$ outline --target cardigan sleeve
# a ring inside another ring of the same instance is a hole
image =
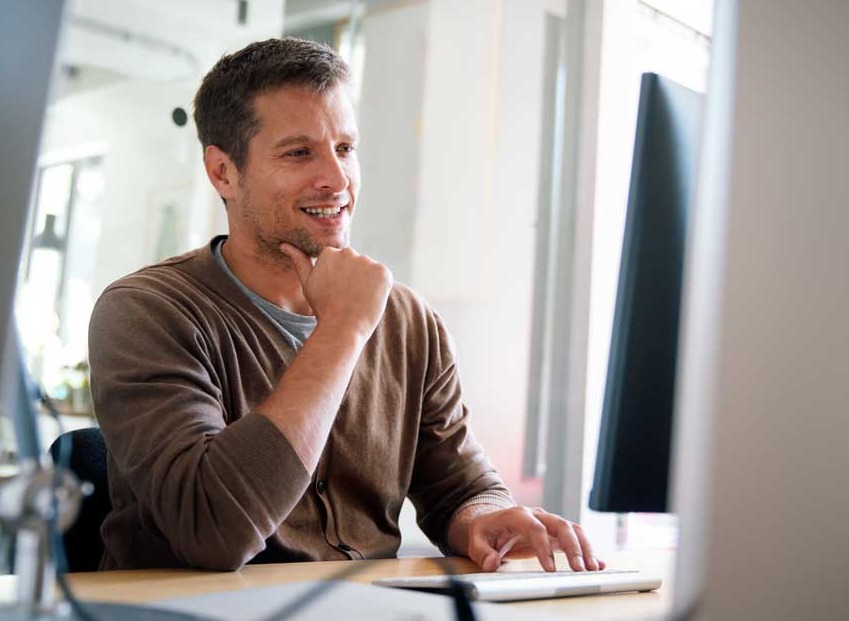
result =
[[[100,297],[92,315],[89,337],[92,391],[96,415],[115,464],[139,506],[138,510],[152,519],[151,528],[160,532],[180,564],[201,568],[229,570],[242,566],[265,547],[265,542],[301,498],[311,477],[284,435],[263,415],[249,411],[225,412],[220,365],[213,362],[213,350],[199,320],[178,303],[154,290],[125,286],[113,286]]]
[[[485,455],[469,427],[469,412],[462,400],[462,393],[451,339],[438,315],[430,310],[431,331],[426,382],[423,399],[419,437],[409,495],[417,511],[419,525],[428,537],[446,553],[447,549],[447,528],[453,515],[464,503],[475,504],[482,498],[487,498],[489,503],[507,507],[515,503],[498,473]]]

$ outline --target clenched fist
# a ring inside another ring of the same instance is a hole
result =
[[[294,246],[284,243],[279,247],[291,260],[302,286],[305,298],[312,308],[320,325],[326,326],[345,331],[351,330],[358,336],[366,340],[370,337],[382,317],[393,281],[391,271],[385,266],[350,248],[340,249],[326,247],[319,255],[314,264],[308,256]]]

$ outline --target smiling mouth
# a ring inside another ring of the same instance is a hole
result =
[[[309,207],[301,208],[301,211],[311,216],[322,218],[333,218],[339,216],[343,210],[348,209],[348,204],[332,207]]]

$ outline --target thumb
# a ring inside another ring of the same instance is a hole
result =
[[[306,254],[296,247],[287,243],[282,243],[279,247],[282,252],[290,259],[303,287],[313,271],[313,264],[311,260]]]
[[[468,557],[478,565],[486,572],[493,572],[501,565],[501,559],[498,551],[489,544],[484,537],[479,536],[473,537],[469,544],[468,553]]]

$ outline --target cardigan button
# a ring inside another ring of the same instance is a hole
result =
[[[316,489],[318,493],[318,494],[322,495],[326,492],[327,486],[326,482],[323,480],[319,480],[316,484]]]

